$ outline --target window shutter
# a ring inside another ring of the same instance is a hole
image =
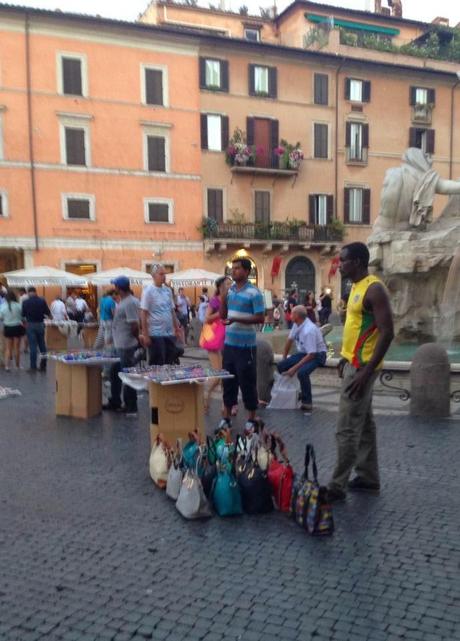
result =
[[[163,105],[163,74],[161,70],[153,69],[145,69],[145,91],[146,103],[152,105]]]
[[[83,129],[66,127],[65,130],[66,163],[70,165],[79,165],[86,166],[85,141],[85,133]]]
[[[344,221],[345,223],[349,223],[350,208],[350,189],[345,187],[344,192]]]
[[[314,75],[314,103],[320,105],[328,105],[328,76],[324,74],[316,73]]]
[[[275,67],[270,67],[269,70],[269,93],[270,97],[275,98],[277,97],[277,68]]]
[[[351,145],[351,124],[350,122],[346,122],[346,138],[345,145],[346,147],[350,147]]]
[[[279,146],[279,120],[271,120],[271,147],[270,151],[271,157],[271,166],[276,169],[279,165],[279,158],[274,153],[274,149]]]
[[[223,222],[223,190],[219,189],[207,189],[208,202],[208,206],[207,213],[208,217],[214,219],[216,222],[221,223]]]
[[[207,88],[206,87],[206,59],[200,56],[199,61],[199,85],[201,89]]]
[[[62,58],[63,88],[63,94],[82,95],[82,86],[81,63],[80,59],[68,58]]]
[[[222,151],[226,151],[227,148],[229,143],[229,117],[227,116],[221,116],[221,129],[222,147]]]
[[[413,86],[410,87],[409,96],[409,102],[410,106],[414,106],[416,103],[416,92],[417,88]]]
[[[314,195],[310,194],[309,197],[309,221],[310,225],[315,225],[316,223],[316,199]]]
[[[248,68],[248,87],[249,95],[254,96],[255,94],[255,65],[249,63]]]
[[[370,207],[371,189],[363,189],[363,196],[362,203],[363,201],[362,223],[370,225]]]
[[[270,192],[264,191],[255,191],[255,222],[261,224],[268,224],[270,221]]]
[[[148,154],[148,171],[158,171],[162,172],[166,171],[165,142],[165,138],[158,136],[147,136]]]
[[[149,203],[148,209],[149,217],[149,222],[169,222],[169,208],[168,204],[162,203]]]
[[[434,154],[435,150],[435,130],[433,129],[428,129],[426,132],[426,149],[427,153],[432,154]]]
[[[345,98],[346,100],[350,100],[351,86],[351,80],[350,78],[346,78],[345,81]]]
[[[434,106],[435,105],[436,97],[436,93],[435,89],[428,89],[428,103]]]
[[[88,200],[80,199],[73,199],[69,198],[67,201],[67,217],[70,219],[90,219],[90,204]]]
[[[331,194],[326,197],[327,201],[327,223],[329,224],[332,222],[333,218],[334,210],[333,212],[334,198]]]
[[[255,127],[254,118],[247,117],[246,134],[246,139],[247,145],[254,145],[255,137]]]
[[[200,118],[201,140],[201,148],[204,149],[208,149],[207,123],[207,115],[205,114],[201,114]]]
[[[417,129],[412,127],[412,128],[409,129],[409,147],[416,147],[417,143]]]
[[[221,89],[224,93],[229,91],[229,65],[228,61],[224,60],[225,61],[221,61]]]
[[[366,102],[366,103],[370,102],[371,96],[371,82],[369,81],[363,81],[362,92],[362,102]]]
[[[328,126],[325,124],[314,123],[314,158],[328,158]]]
[[[369,125],[367,124],[363,124],[362,127],[362,147],[366,149],[370,148],[369,147]]]

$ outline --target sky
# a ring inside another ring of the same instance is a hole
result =
[[[10,0],[9,4],[17,4],[24,6],[81,13],[85,13],[93,15],[98,14],[104,17],[126,20],[135,20],[148,4],[150,0],[132,0],[128,2],[108,0],[23,0],[17,3]],[[460,0],[454,0],[408,0],[402,0],[403,8],[403,18],[419,20],[429,22],[435,17],[440,16],[449,18],[452,27],[460,22]],[[267,7],[273,6],[273,0],[224,0],[226,7],[236,11],[242,5],[247,5],[251,13],[258,14],[260,6]],[[374,7],[374,0],[324,0],[325,4],[363,10],[369,7]],[[289,4],[289,0],[276,0],[279,12]],[[205,7],[209,6],[209,2],[201,0],[198,2]],[[212,4],[218,5],[220,0],[212,0]],[[386,6],[385,0],[382,2]]]

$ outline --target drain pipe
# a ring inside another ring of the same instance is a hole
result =
[[[33,124],[32,101],[31,73],[30,50],[30,17],[27,11],[25,13],[25,46],[26,68],[27,98],[28,133],[29,158],[30,166],[33,223],[35,244],[35,250],[39,251],[38,228],[37,207],[35,167],[33,137]]]
[[[342,58],[342,60],[337,68],[335,78],[335,183],[334,206],[334,219],[338,219],[338,135],[339,113],[339,76],[340,72],[343,68],[346,62],[346,58]]]
[[[452,179],[453,169],[453,148],[454,126],[454,103],[455,91],[456,87],[460,84],[460,71],[457,71],[457,80],[451,88],[451,110],[450,133],[450,142],[449,165],[449,179]]]

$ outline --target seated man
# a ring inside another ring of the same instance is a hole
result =
[[[277,365],[278,372],[292,377],[297,374],[301,388],[301,410],[312,411],[312,399],[310,375],[317,367],[325,366],[327,355],[327,348],[320,329],[307,317],[307,309],[301,305],[293,307],[292,314],[293,326],[286,342],[282,361]],[[294,340],[298,353],[288,356],[291,347]]]

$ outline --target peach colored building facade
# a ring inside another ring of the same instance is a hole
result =
[[[357,36],[368,32],[401,45],[423,37],[430,25],[298,0],[273,20],[158,1],[149,5],[137,24],[44,11],[0,7],[0,272],[41,263],[83,273],[120,266],[142,269],[158,258],[174,270],[203,266],[220,273],[235,255],[247,254],[253,259],[258,285],[279,294],[296,284],[302,292],[330,284],[337,298],[341,285],[339,275],[329,277],[332,259],[343,241],[365,240],[378,213],[381,186],[386,169],[399,163],[402,152],[410,144],[423,147],[432,156],[435,167],[443,177],[460,176],[460,105],[455,64],[343,44],[343,29]],[[261,153],[246,166],[229,165],[224,150],[237,127]],[[283,140],[300,145],[305,157],[298,168],[287,168],[272,152]],[[445,203],[439,198],[437,212]]]

